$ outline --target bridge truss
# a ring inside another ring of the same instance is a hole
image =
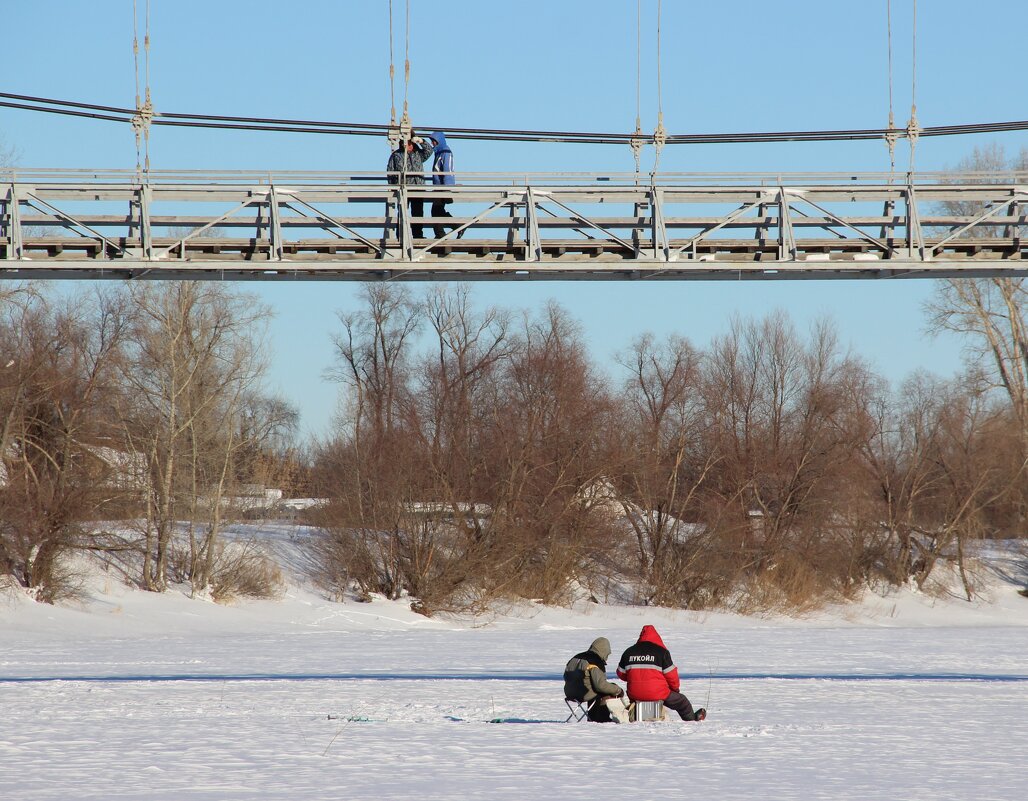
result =
[[[574,174],[461,174],[459,187],[389,185],[384,174],[316,173],[65,171],[0,169],[0,276],[12,280],[36,278],[247,280],[615,280],[911,278],[1018,276],[1028,275],[1028,174],[919,174],[915,176],[815,174],[769,175],[710,174],[616,175]],[[423,201],[426,215],[439,197],[451,197],[453,218],[410,217],[409,201]],[[445,235],[433,236],[435,226],[444,226]],[[427,237],[414,237],[421,224]]]

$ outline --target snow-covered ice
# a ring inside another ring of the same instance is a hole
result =
[[[296,581],[281,600],[218,605],[179,594],[148,595],[98,574],[83,604],[53,607],[30,603],[16,590],[0,596],[0,799],[168,799],[491,799],[657,798],[750,799],[1012,799],[1024,797],[1028,735],[1028,601],[996,576],[989,589],[990,602],[930,598],[906,592],[803,618],[757,618],[590,605],[572,611],[531,606],[503,611],[487,622],[423,618],[400,602],[333,603]],[[567,658],[601,635],[611,638],[615,660],[646,622],[657,626],[683,674],[686,695],[709,711],[707,722],[612,725],[566,723],[560,674]]]

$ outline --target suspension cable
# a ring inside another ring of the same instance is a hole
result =
[[[208,129],[244,130],[341,135],[383,136],[389,132],[389,124],[306,120],[162,112],[153,112],[153,125]],[[711,144],[883,140],[890,133],[888,128],[863,129],[686,134],[667,134],[666,144]],[[626,145],[636,133],[555,131],[459,127],[438,125],[425,127],[432,130],[446,130],[448,138],[467,140]],[[0,107],[131,124],[136,109],[0,92]],[[1028,119],[996,122],[932,126],[916,129],[919,137],[990,134],[1028,130]],[[652,134],[642,134],[643,144],[654,144]],[[895,129],[896,136],[906,138],[909,133],[908,129]]]

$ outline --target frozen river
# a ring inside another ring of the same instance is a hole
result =
[[[123,637],[60,629],[38,634],[4,632],[0,670],[0,799],[455,799],[591,798],[630,792],[636,798],[1014,799],[1023,794],[1028,723],[1028,627],[1013,625],[931,626],[695,621],[664,613],[654,619],[683,674],[683,691],[710,712],[704,723],[608,725],[566,723],[560,675],[564,661],[600,634],[611,638],[615,657],[634,640],[639,628],[622,614],[550,622],[476,628],[446,626],[414,617],[354,623],[346,616],[234,633],[209,622],[200,632],[142,632]]]

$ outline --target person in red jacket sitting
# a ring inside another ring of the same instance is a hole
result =
[[[617,670],[617,676],[627,684],[627,694],[631,701],[663,701],[665,707],[676,711],[684,721],[703,721],[706,716],[706,710],[702,708],[695,710],[687,697],[680,692],[680,682],[677,668],[656,629],[650,625],[644,625],[637,642],[626,650],[621,657]]]

